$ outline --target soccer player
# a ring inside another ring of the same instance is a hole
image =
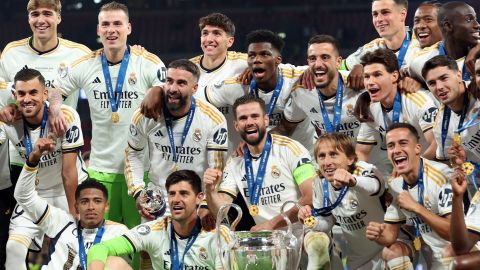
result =
[[[97,243],[120,235],[129,230],[124,225],[107,220],[103,217],[108,208],[108,194],[106,188],[99,182],[92,180],[86,180],[79,184],[75,192],[75,206],[76,214],[74,215],[54,206],[37,194],[36,183],[38,175],[42,169],[40,164],[46,152],[53,153],[56,147],[56,142],[49,138],[38,138],[24,166],[15,189],[15,197],[21,207],[30,215],[41,231],[51,238],[49,256],[42,269],[51,270],[66,269],[71,270],[86,269],[87,263],[86,252],[92,246]],[[7,269],[21,269],[24,259],[15,261],[14,265],[7,265]]]
[[[426,61],[437,55],[446,55],[456,60],[459,68],[462,72],[463,81],[470,81],[470,76],[464,63],[470,49],[476,46],[480,39],[480,26],[477,21],[476,14],[473,8],[464,2],[458,1],[444,3],[439,9],[437,18],[440,29],[442,33],[442,40],[431,46],[424,49],[416,54],[410,65],[410,75],[415,78],[420,79],[425,79],[422,75],[422,68]]]
[[[135,206],[135,201],[128,195],[124,172],[124,149],[126,148],[130,122],[134,112],[140,104],[145,94],[146,90],[153,86],[162,86],[165,80],[166,68],[158,57],[150,53],[133,48],[127,45],[127,38],[131,31],[128,9],[125,5],[114,2],[110,2],[101,7],[98,17],[97,33],[102,41],[103,48],[73,62],[67,75],[58,81],[63,95],[67,96],[79,88],[84,88],[88,99],[92,124],[91,160],[88,171],[91,177],[103,183],[109,191],[109,203],[114,206],[108,212],[105,218],[123,223],[130,228],[140,223],[140,217]]]
[[[83,145],[83,138],[80,119],[77,113],[73,108],[64,105],[60,108],[66,117],[68,124],[68,129],[64,136],[55,140],[56,144],[53,153],[43,154],[36,177],[36,185],[39,195],[54,206],[75,214],[75,191],[78,182],[87,178],[86,171],[82,171],[81,160],[78,156],[78,152]],[[23,158],[22,162],[28,159],[32,152],[33,146],[38,139],[46,137],[49,132],[47,123],[49,115],[47,100],[48,92],[45,85],[45,80],[38,70],[30,69],[22,69],[14,76],[15,88],[15,95],[22,117],[10,125],[2,124],[0,128],[3,136],[0,141],[4,142],[7,138],[14,145],[16,150]],[[7,244],[7,252],[6,269],[19,268],[18,262],[25,260],[30,244],[33,250],[39,250],[42,244],[43,233],[35,222],[38,219],[32,218],[22,205],[18,205],[13,212],[10,225],[10,235]]]
[[[109,268],[119,270],[132,269],[124,263],[120,268],[119,259],[110,256],[119,256],[133,253],[140,250],[148,252],[152,260],[153,269],[223,269],[220,259],[220,252],[224,247],[217,245],[217,233],[221,233],[222,240],[226,242],[230,240],[225,228],[221,226],[221,232],[207,231],[202,228],[196,210],[203,198],[201,178],[192,170],[181,170],[171,173],[166,180],[166,188],[168,192],[168,198],[170,209],[172,215],[137,226],[121,236],[96,245],[88,251],[88,269],[97,270]],[[110,263],[116,263],[115,267],[111,267]]]
[[[367,224],[371,221],[379,222],[383,219],[385,212],[384,200],[383,196],[385,190],[384,179],[374,165],[357,160],[354,146],[350,137],[344,134],[333,133],[331,134],[324,134],[319,137],[315,146],[315,155],[322,178],[314,182],[313,206],[318,210],[322,208],[324,212],[316,218],[316,225],[314,230],[323,232],[327,238],[335,222],[338,222],[347,241],[347,248],[344,252],[347,258],[348,269],[382,269],[382,246],[374,242],[367,241],[365,233]],[[308,204],[299,211],[299,218],[304,220],[311,215],[312,209]],[[390,269],[395,269],[395,263],[404,263],[409,261],[408,257],[389,261],[388,265]],[[315,261],[318,254],[309,254],[309,261]],[[323,243],[327,252],[330,240]]]
[[[413,31],[419,43],[421,49],[434,45],[442,39],[442,34],[440,30],[439,26],[437,22],[438,11],[442,4],[434,0],[435,1],[427,1],[420,3],[415,12],[414,19]]]
[[[444,269],[443,260],[448,261],[446,258],[442,259],[442,250],[449,245],[450,233],[450,216],[452,204],[452,190],[449,182],[454,172],[446,165],[420,157],[421,147],[417,130],[414,126],[407,123],[395,123],[388,129],[386,137],[388,152],[388,157],[392,163],[398,176],[388,180],[389,191],[394,199],[386,211],[383,223],[370,222],[367,227],[366,234],[367,238],[387,247],[396,241],[401,225],[408,220],[415,225],[415,235],[414,244],[416,251],[420,250],[422,244],[426,244],[431,250],[431,255],[425,258],[427,263],[431,263],[431,269]]]
[[[251,228],[252,231],[276,229],[285,226],[285,222],[280,214],[280,209],[283,203],[289,200],[297,201],[302,205],[311,204],[312,188],[313,181],[317,176],[308,151],[298,142],[283,136],[267,133],[269,118],[265,108],[265,102],[261,99],[251,95],[246,95],[236,100],[234,105],[235,123],[235,128],[245,142],[244,156],[232,156],[225,167],[223,174],[223,180],[219,183],[223,172],[210,168],[205,171],[203,180],[205,185],[208,205],[211,211],[216,214],[221,205],[232,202],[239,192],[247,203],[250,213],[257,224]],[[285,213],[292,220],[297,220],[298,209],[294,206]]]
[[[144,171],[149,170],[143,167],[144,157],[144,149],[148,144],[150,165],[149,174],[150,182],[161,188],[162,192],[166,195],[165,180],[169,174],[180,169],[190,169],[201,175],[209,167],[219,170],[223,170],[228,141],[226,121],[223,115],[212,105],[203,100],[192,97],[197,90],[200,72],[196,65],[188,60],[181,59],[170,62],[167,72],[167,82],[164,87],[164,101],[166,105],[161,118],[157,120],[145,118],[137,109],[132,118],[125,160],[125,176],[129,190],[129,194],[137,200],[137,206],[145,218],[151,219],[155,218],[139,205],[139,201],[144,185]]]
[[[436,145],[432,129],[432,123],[437,112],[437,108],[427,94],[422,91],[411,93],[401,92],[398,88],[399,71],[396,56],[391,50],[385,49],[379,49],[365,54],[362,58],[362,63],[364,67],[364,83],[366,87],[371,101],[368,107],[369,111],[361,113],[359,116],[363,122],[360,129],[357,139],[356,151],[359,159],[364,161],[368,160],[371,150],[376,143],[374,135],[379,133],[384,137],[386,131],[391,124],[401,122],[411,123],[416,128],[422,131],[420,139],[420,143],[427,149],[423,152],[424,157],[433,159],[435,157]]]

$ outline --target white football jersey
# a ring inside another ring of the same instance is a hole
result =
[[[12,186],[10,179],[9,154],[9,150],[8,143],[0,139],[0,190],[2,190]],[[7,86],[7,83],[0,78],[0,109],[7,105],[12,96],[10,91]],[[4,137],[2,129],[0,129],[0,138]]]
[[[450,119],[447,131],[447,136],[445,140],[445,146],[442,148],[442,128],[445,105],[440,106],[439,112],[434,123],[434,134],[437,145],[436,157],[440,160],[448,160],[447,151],[452,146],[454,130],[458,129],[461,115],[451,111],[450,115]],[[479,125],[473,125],[473,126],[461,132],[462,144],[466,152],[467,159],[477,162],[480,162],[480,129]],[[467,114],[463,122],[463,125],[472,119],[477,111],[480,110],[480,101],[470,95],[467,111]],[[479,120],[474,120],[475,122]]]
[[[207,86],[206,91],[206,97],[208,101],[217,107],[228,105],[233,105],[236,99],[244,95],[249,94],[250,89],[250,85],[243,85],[236,81],[236,77],[218,82],[212,85]],[[273,111],[270,121],[269,129],[273,128],[278,125],[283,117],[283,112],[285,108],[290,101],[290,95],[292,90],[297,82],[300,75],[302,74],[306,67],[297,67],[287,64],[280,64],[279,67],[280,72],[283,78],[283,85]],[[303,121],[298,126],[292,135],[292,138],[300,142],[308,149],[313,149],[314,137],[314,132],[313,128],[308,121]],[[265,92],[258,88],[258,97],[264,100],[267,107],[273,94],[273,91]]]
[[[23,198],[21,201],[22,208],[30,214],[44,233],[51,238],[48,260],[44,264],[41,270],[56,270],[60,269],[73,270],[77,270],[80,266],[79,261],[78,228],[76,219],[70,214],[61,209],[55,207],[48,204],[43,198],[39,197],[34,188],[34,184],[37,172],[37,168],[32,168],[25,165],[23,170],[19,178],[15,192],[16,199],[19,194]],[[105,226],[105,231],[102,237],[102,241],[111,239],[127,232],[128,228],[122,224],[106,220],[104,224]],[[96,235],[97,229],[82,229],[86,252],[93,244]]]
[[[466,225],[468,230],[474,232],[478,234],[480,233],[480,216],[477,212],[477,208],[480,208],[480,191],[477,191],[474,197],[472,198],[470,206],[467,213],[465,217],[465,223]],[[478,242],[477,245],[478,247]]]
[[[125,233],[124,237],[126,237],[133,246],[136,252],[141,251],[147,252],[150,256],[152,263],[153,269],[171,269],[170,245],[172,225],[172,221],[170,217],[166,217],[142,224],[132,229]],[[202,229],[191,247],[185,255],[184,260],[184,269],[203,269],[208,270],[223,269],[219,253],[227,247],[218,247],[216,230],[208,231]],[[175,233],[175,237],[178,245],[178,253],[180,257],[183,255],[188,238],[182,238]],[[229,231],[222,225],[220,229],[221,240],[226,244],[231,242]]]
[[[207,100],[205,94],[206,87],[220,81],[235,77],[243,72],[248,67],[247,60],[247,54],[228,50],[226,58],[220,66],[213,70],[206,70],[201,64],[201,60],[203,59],[203,55],[198,56],[189,60],[196,64],[200,71],[200,78],[198,84],[198,89],[194,97],[204,100]],[[226,106],[217,107],[225,116],[227,123],[230,127],[228,130],[229,144],[229,153],[234,150],[241,141],[240,135],[236,131],[231,123],[233,123],[234,119],[232,108],[232,105],[224,105]]]
[[[196,99],[196,104],[193,119],[183,146],[181,144],[182,135],[188,116],[172,121],[172,128],[175,144],[177,159],[177,164],[173,160],[173,154],[163,115],[157,121],[147,118],[137,110],[133,116],[128,139],[128,145],[125,162],[125,175],[130,195],[134,195],[144,187],[144,171],[149,171],[149,178],[152,183],[160,187],[166,197],[165,179],[175,170],[184,169],[194,170],[200,177],[208,167],[223,170],[225,157],[228,146],[227,128],[225,117],[212,105],[200,99]],[[142,150],[148,145],[149,152],[150,168],[143,168]]]
[[[413,125],[418,131],[420,138],[420,142],[423,150],[427,149],[429,145],[425,138],[424,133],[431,129],[432,129],[434,120],[438,110],[433,101],[428,95],[421,91],[414,93],[401,93],[401,109],[399,122],[404,122]],[[387,128],[384,121],[384,111],[380,102],[374,102],[370,104],[370,111],[374,120],[373,122],[362,123],[357,139],[357,143],[372,144],[376,144],[375,134],[380,133],[384,139]],[[393,111],[392,110],[385,114],[389,121],[391,122]]]
[[[371,52],[381,48],[386,50],[385,39],[383,38],[378,38],[360,47],[353,53],[346,58],[345,63],[348,70],[350,70],[356,65],[361,63],[361,57],[367,53],[367,52]],[[408,68],[416,53],[421,50],[420,44],[414,35],[412,35],[404,60],[402,64],[398,69]],[[398,57],[400,50],[394,52]]]
[[[281,207],[283,203],[290,200],[294,201],[298,201],[301,196],[299,186],[296,182],[293,174],[294,170],[304,164],[311,163],[311,158],[309,152],[298,142],[283,136],[272,134],[272,142],[269,157],[267,163],[260,197],[258,205],[259,211],[259,215],[253,217],[257,225],[263,223],[280,214]],[[223,174],[223,179],[218,190],[235,198],[238,192],[240,192],[248,206],[251,206],[246,178],[244,157],[232,157],[227,162]],[[255,177],[260,162],[260,158],[256,159],[252,158],[252,167]]]
[[[453,178],[453,170],[445,164],[428,160],[423,158],[423,204],[426,209],[439,216],[445,216],[451,214],[453,192],[448,180]],[[397,204],[397,197],[403,190],[403,184],[404,180],[401,175],[400,177],[393,178],[388,181],[389,191],[393,197],[393,201],[387,209],[384,219],[386,223],[403,223],[408,222],[413,225],[413,220],[416,216],[415,214],[400,208]],[[432,249],[433,253],[432,261],[439,262],[442,257],[442,251],[449,243],[437,234],[428,224],[421,221],[420,228],[420,232],[424,242]],[[415,201],[419,202],[419,193],[418,184],[413,187],[407,189],[409,193]]]
[[[68,124],[67,130],[62,138],[57,138],[55,149],[52,153],[42,156],[39,164],[39,168],[37,178],[38,181],[37,190],[41,197],[53,197],[60,196],[65,194],[62,178],[62,155],[66,152],[79,151],[84,144],[80,118],[77,112],[72,108],[62,104],[61,109]],[[22,159],[12,161],[17,164],[21,164],[25,163],[27,153],[24,141],[24,122],[22,118],[11,124],[2,124],[0,127],[6,135],[2,140],[7,139],[14,145],[17,152]],[[87,178],[87,174],[80,156],[77,154],[77,165],[78,181],[81,182]],[[41,133],[41,126],[32,129],[27,126],[33,148]],[[50,130],[47,123],[44,133],[45,138]]]
[[[76,59],[89,54],[91,51],[84,45],[60,38],[58,40],[58,45],[52,50],[45,52],[39,52],[32,47],[32,37],[8,43],[1,54],[0,71],[0,77],[2,77],[11,84],[13,84],[14,77],[19,70],[26,67],[38,70],[45,78],[47,87],[53,87],[58,77],[66,77],[69,72],[69,65]],[[76,89],[72,89],[72,94],[63,103],[73,108],[76,108],[78,100],[80,86]]]
[[[146,51],[142,51],[132,48],[128,65],[121,98],[118,105],[119,123],[113,123],[111,117],[112,113],[101,62],[101,56],[103,49],[98,50],[73,62],[66,77],[57,79],[63,95],[69,95],[79,88],[84,89],[88,99],[92,124],[92,134],[90,164],[91,169],[102,172],[124,174],[124,151],[127,145],[128,131],[132,115],[141,103],[147,90],[153,86],[162,86],[166,78],[166,68],[162,61],[156,56]],[[113,88],[116,85],[120,64],[109,66],[110,74]]]
[[[369,241],[366,237],[366,228],[369,222],[382,222],[385,212],[385,208],[380,198],[384,193],[385,189],[384,180],[381,174],[374,165],[360,161],[359,160],[353,173],[357,181],[356,186],[349,189],[341,202],[336,208],[332,210],[332,214],[326,217],[320,216],[315,219],[327,219],[333,216],[342,229],[343,234],[348,242],[346,253],[348,266],[349,269],[355,269],[369,261],[379,253],[384,248],[373,241]],[[324,178],[315,180],[313,190],[313,205],[316,209],[324,207],[323,199],[324,197],[324,187],[322,183],[326,181]],[[340,190],[335,190],[329,182],[328,186],[329,194],[329,200],[334,203],[340,194]]]

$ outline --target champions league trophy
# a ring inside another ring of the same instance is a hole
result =
[[[245,231],[234,231],[235,227],[242,217],[242,210],[235,204],[227,204],[222,206],[219,210],[217,217],[216,229],[217,235],[217,243],[223,269],[228,270],[291,270],[298,269],[301,256],[301,251],[303,243],[303,226],[293,226],[290,220],[284,213],[284,207],[288,204],[294,204],[299,207],[294,201],[287,201],[282,206],[281,213],[287,224],[287,230],[259,231],[255,232]],[[237,217],[233,222],[228,232],[231,242],[222,246],[220,230],[221,223],[226,219],[228,211],[231,206],[237,210]]]
[[[139,202],[141,207],[157,218],[158,218],[164,215],[166,211],[166,202],[161,190],[158,186],[149,183],[143,190],[140,196]]]

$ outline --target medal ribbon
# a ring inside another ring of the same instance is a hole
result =
[[[244,146],[244,158],[246,174],[247,186],[249,194],[249,200],[252,205],[258,205],[259,199],[261,194],[261,190],[266,170],[266,166],[268,161],[270,151],[272,142],[271,136],[268,132],[264,147],[261,155],[256,177],[254,177],[251,155],[246,144]]]
[[[326,131],[329,134],[339,131],[341,118],[344,89],[344,85],[341,73],[339,75],[338,82],[334,107],[333,125],[329,118],[327,110],[324,103],[323,97],[321,93],[319,88],[317,86],[317,92],[318,94],[320,107]]]
[[[283,85],[283,78],[281,73],[279,69],[277,76],[277,82],[274,90],[273,91],[272,96],[268,105],[267,106],[267,112],[270,118],[272,118],[273,112],[280,93]],[[250,95],[254,95],[259,98],[257,84],[255,79],[252,79],[250,85]]]
[[[397,58],[398,63],[398,67],[399,69],[401,68],[405,58],[410,42],[410,37],[408,27],[406,30],[406,35],[402,43],[402,45],[400,48],[399,54]]]
[[[470,180],[475,188],[476,191],[478,191],[478,186],[476,180],[476,176],[480,171],[480,164],[476,162],[469,160],[466,161],[469,162],[473,165],[474,165],[474,170],[472,174],[466,177],[470,178]]]
[[[421,157],[420,162],[420,164],[418,172],[417,180],[418,192],[418,203],[423,206],[424,204],[424,192],[423,171],[423,160]],[[412,219],[414,219],[415,229],[415,235],[416,239],[421,237],[420,226],[421,222],[420,217],[416,216]],[[404,190],[408,190],[408,186],[404,179],[402,189]]]
[[[79,259],[82,270],[87,270],[87,253],[86,253],[84,241],[81,228],[79,224],[77,228],[78,238],[77,236],[79,248]],[[97,244],[100,242],[105,231],[105,225],[104,222],[100,228],[98,228],[93,244],[93,245]]]
[[[180,261],[179,255],[178,246],[173,225],[173,223],[171,223],[171,231],[170,246],[171,270],[183,270],[184,266],[184,260],[185,256],[194,243],[199,234],[201,230],[201,227],[200,218],[197,217],[197,220],[195,226],[190,235],[187,241],[181,260]]]
[[[466,81],[470,81],[471,79],[469,74],[468,73],[465,62],[462,68],[462,80]],[[438,45],[439,55],[445,56],[447,55],[444,47],[443,42],[440,41]]]
[[[447,136],[451,113],[451,109],[447,106],[445,106],[444,109],[443,117],[442,122],[442,131],[441,135],[442,143],[442,149],[444,157],[446,156],[445,153],[445,143]],[[464,92],[464,106],[462,109],[457,129],[461,128],[465,119],[467,113],[468,105],[469,105],[468,94]]]
[[[24,118],[23,121],[24,126],[23,124],[24,133],[23,142],[25,146],[27,154],[27,158],[31,153],[33,148],[32,143],[29,131]],[[48,119],[48,108],[46,103],[44,103],[43,115],[41,123],[41,126],[39,138],[45,137],[44,136],[45,130]]]
[[[105,52],[101,53],[101,60],[103,73],[108,94],[111,105],[112,112],[118,112],[118,106],[120,102],[122,90],[129,61],[130,55],[129,49],[127,45],[127,48],[122,59],[120,67],[118,74],[115,90],[113,89],[112,82],[106,57]]]
[[[172,150],[173,158],[173,162],[176,163],[177,161],[177,157],[174,138],[173,133],[173,118],[167,110],[166,109],[164,115],[166,128]],[[188,135],[189,130],[192,123],[195,112],[196,104],[195,98],[192,96],[191,100],[191,104],[182,135],[181,141],[181,145],[179,146],[183,146],[184,143],[187,135]]]
[[[320,208],[313,208],[311,212],[312,217],[313,216],[327,216],[331,214],[331,211],[337,207],[345,196],[349,188],[348,186],[344,186],[341,190],[335,202],[332,204],[329,197],[329,190],[328,181],[324,180],[322,180],[323,190],[323,203],[324,207]]]
[[[474,126],[480,123],[480,121],[475,122],[475,121],[478,117],[480,110],[477,110],[472,116],[472,118],[463,125],[454,131],[454,133],[461,133],[462,131]]]
[[[400,119],[400,116],[402,107],[401,100],[401,96],[400,91],[397,91],[396,95],[394,99],[393,109],[392,114],[392,119],[391,124],[396,123],[398,123]],[[382,109],[383,116],[384,120],[385,130],[387,130],[390,125],[388,123],[390,122],[388,118],[387,113]]]

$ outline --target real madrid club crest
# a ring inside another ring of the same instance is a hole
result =
[[[128,83],[131,85],[135,85],[137,81],[136,75],[135,72],[131,72],[133,73],[130,73],[128,80]]]
[[[357,209],[358,205],[358,201],[354,198],[353,197],[352,195],[350,199],[349,197],[349,200],[350,208],[355,209]]]
[[[199,142],[200,141],[202,137],[201,130],[197,128],[196,128],[192,136],[192,138],[195,142]]]
[[[277,166],[273,165],[271,168],[271,176],[274,178],[279,178],[281,174],[280,171]]]
[[[353,104],[347,104],[346,108],[346,112],[349,117],[354,117],[354,108]]]
[[[66,77],[68,73],[68,68],[65,63],[61,62],[63,63],[60,63],[57,71],[59,76],[62,78]]]
[[[199,252],[199,257],[200,259],[205,261],[206,260],[208,259],[207,251],[205,247],[200,247]]]

